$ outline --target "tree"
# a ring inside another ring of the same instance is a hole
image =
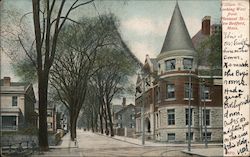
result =
[[[56,90],[61,100],[68,109],[70,114],[70,124],[71,140],[74,140],[76,137],[76,125],[78,116],[81,109],[84,103],[89,81],[91,76],[99,69],[95,64],[97,53],[102,47],[106,47],[110,45],[114,45],[115,43],[113,27],[110,23],[113,19],[113,15],[105,15],[91,19],[85,18],[80,21],[76,24],[68,25],[63,31],[60,37],[60,42],[58,50],[58,54],[55,58],[54,64],[51,70],[51,84]]]
[[[218,32],[210,36],[205,40],[202,42],[201,43],[198,49],[198,63],[199,65],[207,59],[208,65],[210,68],[210,74],[211,76],[216,75],[222,75],[222,45],[221,43],[222,39],[222,35],[221,31]]]
[[[104,111],[103,116],[105,121],[106,133],[108,136],[108,131],[110,128],[110,132],[111,136],[114,136],[112,117],[111,110],[111,103],[114,97],[117,96],[123,92],[126,91],[126,87],[129,82],[128,81],[128,77],[134,74],[135,72],[135,64],[133,63],[131,58],[126,57],[127,53],[125,49],[123,47],[115,48],[110,47],[102,49],[102,53],[98,54],[97,61],[98,66],[102,68],[96,72],[94,76],[92,78],[93,85],[95,85],[96,92],[99,99],[100,105],[101,115]],[[107,125],[109,125],[109,129],[108,130]]]
[[[57,45],[58,37],[60,32],[66,21],[66,20],[70,20],[69,15],[72,11],[81,6],[89,3],[93,1],[93,0],[88,1],[83,3],[78,3],[79,0],[75,0],[74,2],[67,11],[65,15],[63,15],[63,11],[65,4],[66,0],[56,1],[58,0],[44,0],[44,5],[41,5],[42,0],[32,0],[33,16],[33,21],[35,37],[35,42],[36,60],[33,60],[34,66],[36,67],[38,80],[39,117],[39,146],[41,150],[48,150],[48,145],[47,122],[47,99],[48,85],[49,73],[50,69],[53,64],[55,56]],[[55,5],[58,1],[59,10],[57,12]],[[56,14],[54,19],[54,13]],[[33,58],[29,57],[31,60]]]
[[[58,36],[61,30],[67,21],[76,22],[69,17],[70,13],[81,6],[93,2],[93,0],[85,1],[84,2],[77,0],[72,1],[68,1],[69,9],[65,9],[66,0],[31,0],[32,8],[32,12],[26,13],[19,19],[17,23],[11,23],[10,25],[11,27],[5,27],[8,29],[1,30],[1,36],[8,37],[4,40],[4,43],[8,42],[7,51],[7,55],[14,60],[14,68],[17,73],[24,73],[24,78],[29,77],[27,78],[32,79],[37,78],[38,84],[39,114],[39,142],[40,150],[48,151],[47,119],[47,98],[48,84],[49,72],[54,60],[57,44]],[[23,25],[24,19],[29,15],[33,15],[33,18],[27,20],[27,23],[33,23],[31,27],[29,24],[25,30]],[[21,47],[24,53],[20,53],[20,47]],[[16,13],[12,17],[17,18]],[[9,28],[12,28],[13,31],[9,31]],[[36,75],[33,75],[35,71]],[[31,66],[28,68],[26,67]]]

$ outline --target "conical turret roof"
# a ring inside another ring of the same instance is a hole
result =
[[[194,51],[194,47],[193,46],[192,41],[189,34],[187,29],[183,18],[179,7],[178,2],[177,2],[173,13],[169,27],[161,50],[160,54],[167,53],[168,51],[179,50],[189,50]],[[175,55],[177,55],[176,53]]]

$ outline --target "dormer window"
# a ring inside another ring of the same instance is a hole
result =
[[[184,58],[183,61],[183,68],[186,69],[192,69],[193,65],[193,59],[191,58]]]
[[[172,60],[166,60],[165,63],[166,67],[166,71],[170,70],[174,70],[176,67],[176,60],[174,59],[170,59]]]

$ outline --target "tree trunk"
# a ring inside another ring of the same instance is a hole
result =
[[[38,110],[39,108],[39,132],[38,136],[39,142],[39,146],[41,151],[48,151],[49,149],[48,142],[47,123],[47,97],[48,81],[49,69],[43,69],[42,56],[42,45],[41,36],[40,17],[40,1],[34,0],[32,0],[33,16],[34,27],[35,35],[37,58],[37,67],[38,85],[38,89],[39,105]]]
[[[107,115],[106,110],[103,110],[104,119],[105,123],[105,134],[108,135],[109,135],[108,123],[107,119]]]
[[[100,123],[100,131],[102,135],[103,133],[103,108],[101,104],[100,107],[100,111],[99,115]]]
[[[114,135],[113,125],[112,121],[112,117],[111,113],[110,104],[109,102],[106,103],[107,111],[109,120],[110,134],[112,138]]]
[[[73,114],[72,116],[71,114],[72,120],[70,120],[71,122],[71,129],[70,127],[71,133],[71,139],[73,142],[76,137],[76,128],[77,120],[77,116]]]
[[[95,116],[94,120],[95,126],[95,132],[98,132],[98,114],[99,113],[95,112]]]
[[[47,97],[48,79],[48,75],[43,73],[45,72],[41,70],[42,71],[38,71],[38,88],[39,106],[39,146],[41,151],[47,151],[49,150],[48,141],[47,122]]]
[[[91,127],[93,133],[94,131],[94,112],[92,108],[91,119],[90,118],[91,122]]]

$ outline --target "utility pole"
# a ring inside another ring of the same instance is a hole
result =
[[[142,145],[146,144],[145,143],[145,134],[144,119],[144,115],[145,101],[145,78],[143,74],[142,75],[142,80],[143,88],[142,97],[142,101],[141,116],[141,122],[142,126],[141,124],[142,130]]]
[[[188,108],[188,151],[191,151],[191,72],[192,68],[190,65],[189,74],[189,97],[188,101],[189,99],[188,103],[189,101]]]
[[[203,78],[203,100],[204,110],[203,117],[204,121],[205,133],[205,148],[208,148],[207,134],[207,130],[206,117],[206,113],[207,115],[206,111],[205,96],[205,81]]]

